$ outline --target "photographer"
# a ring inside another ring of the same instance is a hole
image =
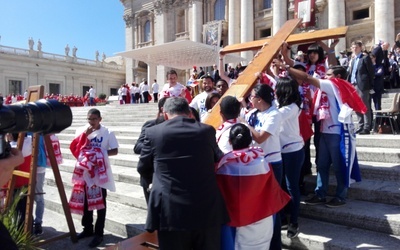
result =
[[[22,152],[17,149],[12,148],[8,157],[3,159],[0,159],[0,186],[2,186],[7,183],[10,179],[12,175],[12,173],[15,167],[23,163],[24,159]],[[14,249],[18,249],[16,245],[13,241],[9,233],[2,223],[0,223],[0,240],[3,249],[8,249],[12,250]]]
[[[17,149],[11,149],[10,155],[6,158],[2,159],[0,159],[0,186],[2,186],[7,183],[10,179],[12,175],[12,173],[15,167],[21,164],[24,160],[24,159],[21,152]]]

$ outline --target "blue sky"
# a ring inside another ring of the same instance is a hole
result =
[[[104,52],[108,57],[125,50],[125,24],[122,18],[123,14],[123,6],[119,0],[9,0],[5,0],[0,2],[0,45],[28,49],[28,40],[30,36],[35,40],[34,48],[36,51],[38,38],[42,43],[42,51],[45,52],[64,55],[64,49],[67,43],[72,50],[73,46],[77,47],[77,57],[95,60],[95,51],[98,50],[100,55]]]

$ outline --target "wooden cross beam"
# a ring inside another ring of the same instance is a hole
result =
[[[301,19],[293,19],[287,21],[281,28],[272,38],[239,44],[229,45],[220,51],[221,55],[232,53],[253,50],[260,50],[257,54],[238,78],[236,82],[228,89],[224,96],[229,95],[237,97],[244,97],[248,95],[253,87],[257,83],[257,79],[255,73],[265,71],[267,66],[269,65],[282,45],[284,41],[288,42],[290,44],[296,44],[307,43],[327,39],[345,37],[348,27],[340,27],[331,29],[319,30],[311,32],[307,32],[290,35],[297,27],[301,21]],[[205,123],[217,128],[221,125],[222,121],[220,114],[220,105],[221,98],[204,120]]]
[[[337,38],[345,37],[348,29],[347,25],[342,27],[340,27],[322,30],[313,31],[300,33],[298,34],[293,34],[288,37],[286,41],[289,45],[314,42],[319,40],[323,40]],[[223,55],[226,54],[244,51],[253,50],[258,50],[262,48],[266,44],[271,43],[273,38],[269,38],[265,39],[259,40],[238,44],[229,45],[223,48],[220,53]]]
[[[237,79],[237,80],[226,92],[223,96],[229,95],[237,97],[242,97],[247,95],[251,90],[257,81],[257,76],[256,78],[255,73],[265,71],[267,66],[274,59],[275,55],[280,49],[283,43],[289,36],[297,27],[300,23],[302,19],[291,19],[293,20],[288,20],[274,36],[267,45],[262,48],[255,57],[248,65],[241,75]],[[220,126],[222,122],[220,114],[220,105],[221,98],[204,120],[204,123],[211,125],[216,128]]]

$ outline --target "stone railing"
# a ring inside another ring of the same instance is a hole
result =
[[[29,56],[29,50],[17,48],[5,46],[0,45],[0,53],[12,54],[25,56]]]
[[[98,61],[87,59],[62,55],[49,53],[40,51],[24,49],[6,46],[0,45],[0,53],[27,57],[36,58],[40,58],[55,61],[73,63],[90,66],[107,68],[114,69],[124,69],[124,65],[119,65],[113,62]]]
[[[186,31],[184,32],[177,33],[175,34],[176,38],[176,41],[181,40],[190,40],[189,33],[190,32]]]
[[[154,41],[149,41],[147,42],[142,42],[137,44],[137,48],[141,48],[148,47],[154,45],[153,42]]]
[[[271,17],[272,15],[272,8],[268,8],[270,9],[264,9],[259,11],[255,13],[255,17],[258,18],[262,18]]]

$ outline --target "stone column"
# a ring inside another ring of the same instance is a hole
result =
[[[287,11],[288,13],[287,1],[285,0],[273,0],[272,6],[273,16],[273,21],[272,34],[276,34],[284,23],[287,21]]]
[[[237,31],[240,30],[240,5],[239,0],[229,0],[228,19],[228,43],[229,45],[236,44],[240,42],[240,33]]]
[[[162,13],[159,15],[155,15],[155,20],[154,27],[155,45],[160,44],[167,43],[168,41],[168,32],[174,29],[171,28],[173,27],[169,27],[167,22],[168,18],[166,17],[171,14],[169,13]],[[164,82],[165,83],[166,76],[165,76],[168,69],[164,66],[160,65],[156,66],[157,70],[157,75],[156,79],[159,84],[160,91],[163,87]]]
[[[249,42],[254,40],[254,12],[253,1],[243,0],[241,0],[241,12],[240,16],[241,24],[242,25],[240,35],[241,33],[241,43]],[[245,52],[241,52],[241,56],[246,59],[247,63],[246,64],[252,60],[253,58],[253,52],[251,51],[247,51]]]
[[[375,0],[375,14],[374,12],[375,20],[375,39],[374,44],[378,43],[379,40],[384,40],[382,41],[388,42],[393,45],[395,38],[395,30],[394,23],[395,25],[394,10],[394,0]]]
[[[123,16],[126,25],[125,28],[125,51],[129,51],[135,49],[135,34],[135,24],[134,19],[135,21],[133,14],[130,13],[132,12],[129,12]],[[126,82],[130,83],[134,81],[134,77],[132,69],[134,68],[134,59],[130,58],[126,58],[125,61]],[[98,64],[101,65],[101,63],[99,60]]]
[[[152,91],[152,90],[151,86],[153,82],[153,79],[157,79],[157,65],[155,64],[148,63],[147,70],[147,79],[150,91],[151,93]]]
[[[202,31],[203,25],[203,3],[200,1],[193,1],[192,10],[192,25],[191,40],[197,42],[202,42],[202,35],[203,29]]]
[[[328,3],[328,28],[334,28],[338,27],[345,26],[345,19],[343,15],[344,12],[345,14],[345,1],[343,0],[329,0]],[[341,38],[339,43],[335,48],[335,55],[339,55],[339,51],[346,50],[346,38]]]

